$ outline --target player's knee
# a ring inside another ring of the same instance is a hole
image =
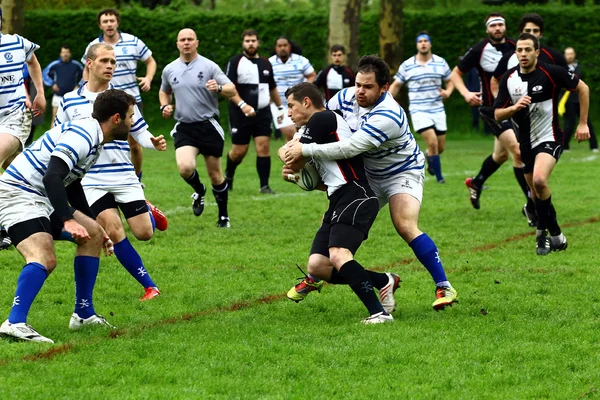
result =
[[[98,248],[102,248],[104,241],[104,233],[100,225],[94,222],[94,223],[90,225],[87,229],[88,233],[91,238],[86,244],[91,247]],[[108,233],[107,230],[107,234],[111,237]],[[110,239],[114,242],[112,238]]]
[[[353,256],[351,252],[347,249],[341,248],[330,248],[330,260],[333,265],[339,270],[345,263],[352,260]]]
[[[536,175],[534,172],[533,179],[533,185],[536,192],[537,193],[541,193],[545,191],[547,189],[548,185],[548,181],[546,177],[540,175]]]
[[[43,257],[43,260],[39,263],[44,266],[48,274],[50,274],[56,267],[57,263],[56,256],[53,254],[48,254]]]
[[[177,164],[180,174],[184,179],[190,177],[193,173],[196,167],[195,163],[194,162],[184,161],[178,161]]]
[[[493,158],[494,160],[497,164],[501,164],[507,161],[509,157],[508,152],[504,151],[499,151],[501,152],[496,152],[493,154]]]
[[[230,159],[236,162],[241,162],[247,153],[247,149],[232,148],[229,153],[229,155]]]
[[[211,170],[209,171],[208,172],[209,178],[210,180],[213,185],[220,185],[224,180],[223,174],[218,170]]]
[[[153,233],[151,223],[149,227],[145,227],[141,229],[132,229],[133,233],[137,240],[142,241],[146,241],[150,240],[153,236],[154,231]]]

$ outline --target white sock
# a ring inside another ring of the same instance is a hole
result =
[[[552,245],[558,245],[562,244],[565,240],[565,238],[563,234],[561,232],[559,235],[555,236],[551,236],[550,240]]]
[[[436,283],[436,287],[447,288],[452,288],[451,283],[450,285],[449,281],[441,281]]]

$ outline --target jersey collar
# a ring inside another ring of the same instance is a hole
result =
[[[123,40],[123,35],[121,31],[120,30],[116,31],[119,33],[119,38],[118,42],[122,42]],[[98,39],[100,43],[103,43],[103,33],[99,35]]]

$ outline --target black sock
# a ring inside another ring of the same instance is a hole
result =
[[[551,236],[557,236],[561,234],[561,229],[557,221],[557,215],[554,207],[552,203],[550,202],[548,221],[547,225],[548,229],[549,232]]]
[[[205,189],[204,185],[200,182],[199,176],[196,170],[194,170],[193,174],[188,178],[183,178],[194,190],[197,193],[201,194],[205,193]]]
[[[228,189],[227,191],[228,186],[226,181],[224,181],[218,185],[212,185],[212,191],[218,206],[219,217],[228,217],[227,205],[228,201]]]
[[[384,273],[380,273],[373,271],[369,270],[365,270],[367,273],[375,288],[379,290],[385,286],[389,282],[388,276]],[[342,277],[338,271],[334,268],[332,271],[331,277],[328,283],[333,284],[348,284]]]
[[[501,165],[496,163],[493,159],[492,154],[485,159],[479,172],[473,180],[473,184],[478,187],[481,188],[486,180],[494,173],[498,170]]]
[[[379,290],[383,288],[384,286],[388,284],[389,280],[388,276],[384,273],[381,273],[369,270],[366,270],[367,273],[375,288]]]
[[[517,181],[523,193],[528,200],[530,199],[529,194],[530,189],[525,178],[524,172],[524,168],[520,167],[513,167],[513,171]]]
[[[227,161],[226,166],[225,175],[229,180],[233,180],[235,174],[236,168],[240,165],[241,161],[239,162],[232,160],[228,153],[227,157]]]
[[[536,197],[535,202],[536,209],[538,217],[538,221],[537,230],[542,231],[546,230],[547,228],[549,217],[549,211],[551,203],[551,197],[545,200],[540,199]]]
[[[327,282],[331,284],[347,284],[347,283],[342,277],[337,269],[333,268],[330,279]]]
[[[343,264],[339,271],[341,277],[348,283],[351,288],[363,303],[371,316],[372,315],[384,311],[382,306],[374,291],[373,286],[368,274],[360,264],[354,259]]]
[[[256,167],[258,174],[260,182],[260,188],[268,186],[271,166],[271,156],[261,157],[257,156],[256,163]]]

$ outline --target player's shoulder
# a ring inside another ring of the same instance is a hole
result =
[[[551,75],[551,76],[560,75],[567,73],[569,72],[564,69],[564,68],[558,65],[541,62],[538,62],[537,68]]]
[[[436,54],[432,54],[432,62],[438,64],[447,64],[446,60],[442,57]]]
[[[405,70],[415,65],[416,65],[416,56],[412,56],[402,62],[399,68],[400,71],[400,68],[405,69]]]
[[[169,73],[175,70],[180,63],[180,59],[178,58],[177,58],[166,65],[163,70],[163,74],[165,72]]]
[[[517,63],[517,65],[513,67],[508,69],[503,76],[504,78],[505,76],[507,80],[513,77],[518,75],[518,72],[520,68],[520,67]]]
[[[323,126],[335,124],[337,119],[336,116],[337,114],[333,111],[329,110],[325,110],[314,113],[308,122],[308,125],[315,125],[319,126],[323,125]]]
[[[132,34],[124,32],[120,32],[122,42],[130,44],[131,43],[137,43],[140,39],[136,36]]]
[[[229,60],[230,63],[235,64],[233,63],[238,63],[243,57],[244,59],[244,55],[243,53],[239,53],[234,55],[229,59]]]
[[[274,65],[279,63],[278,58],[276,54],[273,55],[268,58],[268,60],[269,62]]]
[[[63,101],[71,101],[74,99],[83,98],[82,94],[82,90],[83,86],[68,92],[63,95]]]

